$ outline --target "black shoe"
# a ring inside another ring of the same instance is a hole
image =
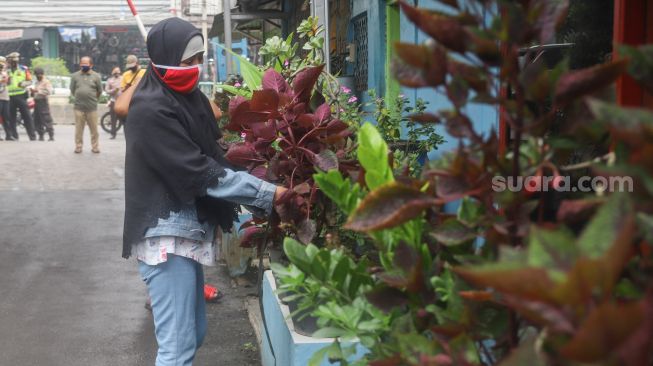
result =
[[[116,137],[117,136],[113,135],[109,138],[111,139],[115,139]]]
[[[39,135],[39,141],[45,141],[44,138],[45,137],[41,135],[40,137]]]
[[[9,141],[16,141],[17,139],[13,137],[9,136],[10,137],[6,137],[6,140]]]
[[[48,140],[49,141],[55,141],[53,136],[50,136]]]

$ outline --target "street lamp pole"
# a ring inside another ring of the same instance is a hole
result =
[[[224,35],[225,39],[224,42],[225,49],[232,50],[232,38],[231,15],[231,0],[222,0],[223,2]],[[227,79],[231,73],[232,75],[232,57],[230,52],[225,52],[226,74]]]

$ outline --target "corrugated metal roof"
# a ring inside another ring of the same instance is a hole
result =
[[[38,26],[80,25],[131,25],[135,23],[128,6],[126,0],[0,0],[0,28],[20,28]],[[143,21],[147,25],[151,25],[161,20],[171,16],[170,8],[171,0],[133,0]],[[182,1],[190,10],[192,22],[197,23],[201,10],[201,0]],[[210,23],[214,14],[221,13],[222,5],[222,0],[206,0]],[[179,8],[181,8],[182,0],[176,0]]]

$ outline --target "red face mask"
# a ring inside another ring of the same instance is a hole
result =
[[[201,64],[186,67],[176,66],[165,66],[153,64],[154,70],[161,80],[173,90],[179,93],[186,94],[192,92],[198,84],[201,71]],[[161,76],[157,68],[166,69],[165,76]]]

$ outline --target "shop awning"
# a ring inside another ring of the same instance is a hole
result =
[[[13,29],[0,29],[0,42],[8,42],[22,40],[39,39],[43,39],[44,27],[37,27],[35,28]]]

